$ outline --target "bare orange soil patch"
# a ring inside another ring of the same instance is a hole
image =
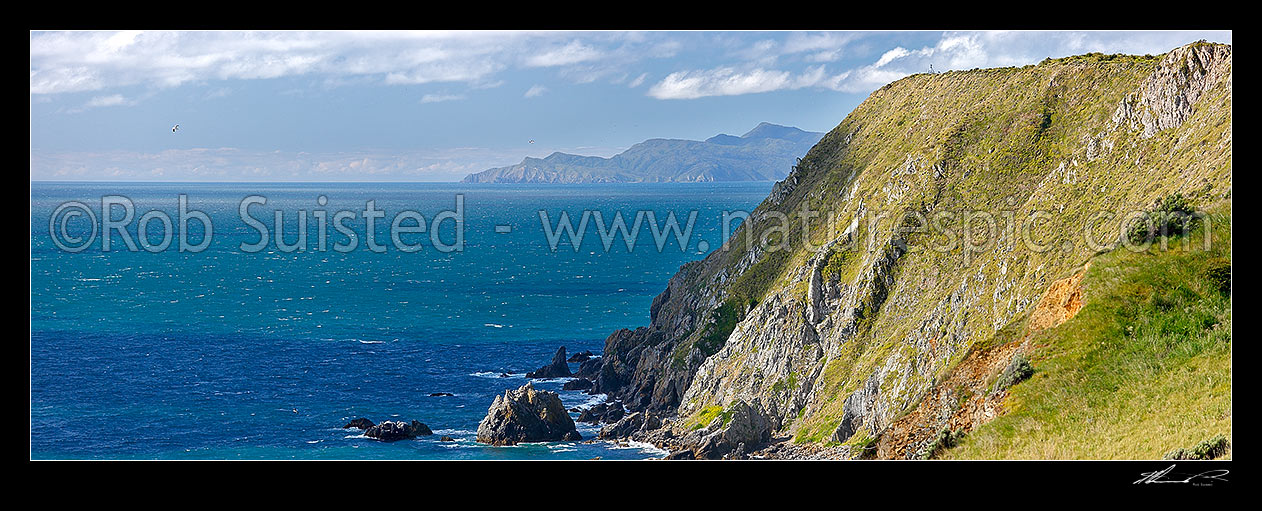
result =
[[[1086,272],[1085,266],[1081,271],[1070,277],[1054,282],[1031,312],[1025,335],[1021,339],[988,349],[972,349],[956,367],[940,382],[933,387],[915,408],[897,420],[883,432],[876,444],[875,457],[883,459],[914,459],[932,456],[944,431],[958,436],[995,418],[1001,413],[1007,390],[991,388],[998,375],[1013,361],[1017,354],[1029,348],[1030,333],[1055,327],[1073,317],[1083,306],[1083,292],[1081,282]]]

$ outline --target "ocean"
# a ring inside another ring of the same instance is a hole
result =
[[[725,212],[750,211],[767,195],[772,183],[533,185],[478,185],[447,183],[91,183],[31,182],[31,458],[46,459],[647,459],[666,454],[648,445],[561,441],[494,448],[474,441],[477,426],[495,395],[527,383],[524,373],[546,364],[559,346],[598,353],[614,330],[648,325],[650,303],[680,266],[722,245]],[[356,418],[424,421],[436,434],[388,444],[340,427]],[[535,380],[535,387],[559,392],[567,408],[596,403],[601,397],[560,389],[564,380]],[[619,212],[628,231],[638,232],[633,249],[607,228]],[[577,247],[554,227],[563,211],[583,238]],[[662,227],[673,212],[682,235],[696,213],[683,244]],[[302,251],[282,248],[298,242],[302,215],[307,235]],[[585,440],[595,438],[597,427],[577,424]],[[380,211],[369,240],[366,212]],[[212,224],[208,243],[203,222],[197,212]],[[186,250],[180,251],[181,230],[186,231]],[[643,219],[638,230],[631,229],[638,212]],[[270,239],[255,249],[264,232]]]

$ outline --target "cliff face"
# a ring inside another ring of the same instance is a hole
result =
[[[610,158],[554,153],[545,158],[527,158],[517,165],[492,169],[469,175],[461,182],[472,183],[609,183],[656,182],[768,181],[782,179],[796,158],[803,154],[821,138],[824,134],[766,123],[762,123],[743,136],[719,135],[703,141],[668,139],[653,139],[642,142]]]
[[[676,415],[672,433],[649,437],[694,447],[724,431],[723,411],[752,409],[770,423],[776,436],[791,436],[796,443],[880,448],[883,457],[910,457],[932,442],[916,429],[936,430],[951,419],[924,402],[957,399],[941,392],[943,381],[956,381],[958,388],[984,387],[982,380],[1015,362],[1018,344],[992,350],[1005,327],[1025,321],[1046,299],[1053,284],[1080,274],[1091,258],[1118,245],[1125,215],[1177,191],[1203,205],[1225,200],[1231,189],[1231,46],[1197,43],[1154,57],[1087,55],[1046,61],[1035,66],[914,75],[878,89],[806,154],[724,247],[682,268],[652,305],[650,326],[616,332],[606,342],[604,363],[594,388],[636,410]],[[1003,395],[982,392],[965,414],[984,422],[998,414]],[[1058,302],[1060,308],[1040,311],[1035,328],[1058,324],[1078,309]]]

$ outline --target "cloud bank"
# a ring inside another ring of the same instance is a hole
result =
[[[866,93],[905,76],[934,70],[941,71],[1034,64],[1048,57],[1060,57],[1091,52],[1158,54],[1180,45],[1204,38],[1230,43],[1231,32],[1165,32],[1147,33],[1125,32],[946,32],[934,45],[911,49],[897,46],[884,51],[870,63],[845,67],[828,64],[842,58],[850,49],[863,41],[862,34],[792,34],[784,41],[764,40],[734,52],[743,62],[738,64],[673,72],[648,89],[648,96],[664,100],[694,99],[715,96],[727,96],[813,88],[850,93]],[[782,63],[784,68],[773,68]]]
[[[35,32],[30,35],[30,94],[34,96],[96,91],[139,85],[160,89],[215,80],[257,80],[293,76],[319,76],[331,83],[352,79],[366,79],[386,85],[464,83],[474,87],[493,86],[508,69],[554,69],[574,83],[589,83],[603,78],[637,87],[646,75],[644,69],[629,69],[639,61],[680,57],[681,63],[718,61],[713,67],[677,69],[647,88],[646,95],[659,99],[693,99],[811,88],[857,93],[870,91],[895,79],[934,68],[941,71],[1035,63],[1044,58],[1091,52],[1159,53],[1203,37],[1229,43],[1231,32],[943,32],[935,43],[914,49],[890,44],[888,32],[763,32],[715,35],[686,32],[402,32],[398,31],[264,32],[123,32]],[[717,59],[704,53],[723,46],[729,49]],[[98,102],[119,101],[117,95],[102,94]]]

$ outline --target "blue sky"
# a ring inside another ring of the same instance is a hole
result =
[[[1033,64],[1043,59],[1090,52],[1156,54],[1199,39],[1231,43],[1231,32],[400,32],[211,32],[31,32],[30,37],[30,128],[31,180],[270,181],[455,181],[469,173],[559,151],[607,157],[647,138],[703,139],[719,133],[741,134],[763,121],[828,132],[874,89],[915,72]]]

